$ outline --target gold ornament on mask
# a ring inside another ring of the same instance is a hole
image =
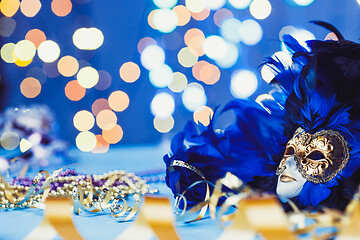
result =
[[[284,172],[286,160],[291,156],[294,156],[298,169],[302,176],[307,180],[314,183],[323,183],[331,180],[345,167],[350,157],[347,143],[344,138],[339,132],[331,130],[322,130],[314,134],[306,133],[304,129],[298,128],[291,139],[287,143],[285,152],[277,170],[276,174],[279,175]]]

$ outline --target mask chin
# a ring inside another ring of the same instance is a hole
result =
[[[301,176],[300,172],[299,172],[295,161],[293,156],[287,158],[285,166],[285,171],[278,176],[276,192],[280,200],[285,203],[290,199],[297,196],[301,191],[304,185],[307,180]]]

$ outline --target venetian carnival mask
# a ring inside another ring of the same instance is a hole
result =
[[[347,143],[343,137],[339,132],[331,130],[324,130],[317,132],[314,134],[306,133],[302,128],[298,128],[291,139],[287,143],[285,152],[277,170],[276,174],[279,175],[278,182],[277,193],[281,200],[288,199],[297,196],[301,190],[303,185],[307,180],[316,184],[320,183],[324,183],[334,178],[346,165],[349,159],[349,151]]]

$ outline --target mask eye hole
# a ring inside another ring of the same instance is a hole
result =
[[[290,146],[286,148],[285,152],[284,156],[285,155],[289,156],[294,155],[295,152],[293,147]]]
[[[308,158],[312,160],[320,160],[325,158],[323,154],[319,151],[315,151],[309,154],[311,155],[308,155]]]

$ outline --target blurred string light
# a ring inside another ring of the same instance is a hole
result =
[[[57,65],[59,73],[61,73],[63,76],[68,77],[74,76],[77,72],[79,68],[79,64],[76,58],[73,57],[68,55],[63,57],[58,61]]]
[[[101,134],[97,134],[99,135],[96,135],[96,142],[97,140],[95,148],[90,151],[93,153],[106,153],[109,149],[110,144],[106,142]]]
[[[73,35],[73,42],[76,47],[82,50],[95,50],[97,49],[103,44],[104,38],[102,31],[96,28],[92,27],[93,28],[80,28],[75,31]]]
[[[191,14],[188,8],[187,8],[183,5],[177,5],[171,10],[174,11],[176,13],[177,17],[177,25],[180,26],[184,26],[189,22],[191,18]]]
[[[20,1],[18,0],[2,0],[0,3],[0,9],[4,16],[8,17],[12,17],[18,10],[20,6]]]
[[[227,18],[221,23],[220,30],[221,35],[228,41],[229,41],[233,43],[239,43],[241,39],[240,31],[241,27],[241,23],[238,19],[234,18]]]
[[[165,33],[169,33],[173,31],[174,31],[177,26],[178,22],[178,18],[176,13],[173,11],[169,9],[159,9],[155,11],[153,17],[153,24],[155,28],[161,32]]]
[[[153,121],[154,128],[159,132],[162,133],[166,133],[170,131],[174,126],[174,118],[170,115],[164,118],[161,118],[157,116],[156,115]]]
[[[233,18],[233,13],[229,10],[227,8],[223,8],[221,9],[220,9],[215,12],[213,17],[214,21],[215,24],[220,27],[220,26],[222,23],[224,21],[229,18]]]
[[[91,88],[95,86],[98,83],[99,79],[99,74],[96,69],[95,69],[91,67],[84,67],[79,70],[76,77],[78,82],[82,87],[87,88]]]
[[[214,113],[212,109],[206,106],[200,106],[194,111],[193,115],[193,119],[196,124],[197,124],[201,123],[202,125],[207,126],[210,124],[210,120],[212,119]]]
[[[107,143],[111,144],[115,144],[119,142],[122,139],[123,135],[123,130],[120,125],[116,124],[114,127],[108,130],[103,130],[102,133],[103,138]]]
[[[182,96],[182,101],[187,110],[194,112],[198,107],[206,105],[207,101],[207,98],[203,86],[197,83],[190,83],[184,90]]]
[[[187,46],[188,46],[190,51],[194,54],[198,56],[200,56],[204,55],[203,46],[205,40],[205,36],[203,32],[199,29],[195,28],[194,28],[187,30],[187,31],[184,36],[184,41]]]
[[[129,105],[130,100],[129,99],[128,95],[125,92],[121,91],[115,91],[111,93],[108,99],[108,103],[111,109],[115,111],[120,112],[124,111]]]
[[[7,17],[1,17],[0,20],[0,35],[3,37],[8,37],[12,35],[16,27],[16,22],[13,18]]]
[[[14,52],[16,58],[22,61],[28,61],[32,59],[35,55],[36,54],[36,50],[35,46],[31,41],[25,40],[21,40],[15,45]]]
[[[216,83],[220,78],[220,72],[219,68],[215,65],[209,63],[205,61],[200,61],[196,63],[192,69],[193,76],[198,80],[204,82],[205,84],[212,85]]]
[[[190,11],[194,13],[198,13],[202,11],[206,8],[206,1],[204,0],[185,0],[185,5]]]
[[[263,31],[260,25],[257,21],[250,19],[244,20],[241,24],[239,31],[239,33],[241,37],[242,42],[247,45],[254,45],[258,44],[261,40],[263,36]]]
[[[167,8],[169,9],[173,7],[177,4],[178,0],[153,0],[154,3],[157,7],[162,8]]]
[[[162,48],[156,45],[149,45],[151,46],[147,46],[141,53],[141,55],[140,59],[143,66],[145,68],[148,70],[151,70],[156,67],[163,65],[165,61],[165,54]]]
[[[78,101],[82,99],[84,97],[86,93],[86,89],[79,84],[77,80],[73,80],[73,81],[68,82],[65,87],[65,93],[66,97],[72,101]]]
[[[16,45],[13,43],[7,43],[3,45],[1,49],[1,57],[5,62],[10,63],[14,63],[16,59],[13,57],[13,53]]]
[[[101,113],[101,111],[106,109],[111,110],[110,106],[109,105],[108,100],[103,98],[98,98],[100,99],[95,100],[93,104],[92,105],[92,112],[96,117],[100,111]]]
[[[231,82],[230,86],[231,94],[236,98],[246,99],[247,98],[251,96],[256,90],[258,86],[258,81],[256,75],[252,71],[243,69],[244,70],[239,70],[233,73],[231,77]]]
[[[71,0],[52,0],[51,4],[51,8],[54,14],[60,17],[63,17],[67,15],[71,12],[72,8],[72,5]]]
[[[360,0],[357,0],[357,1],[360,6]]]
[[[241,50],[241,46],[236,46],[235,44],[231,43],[227,43],[226,52],[224,52],[224,57],[217,59],[216,62],[217,65],[222,68],[230,68],[234,66],[238,60],[240,55],[239,50]]]
[[[106,71],[104,70],[100,70],[98,71],[99,77],[98,83],[94,86],[95,89],[103,91],[109,88],[112,82],[112,78],[110,74]]]
[[[13,150],[18,147],[20,140],[19,135],[15,132],[11,131],[7,131],[2,134],[0,138],[0,142],[2,147],[7,150]]]
[[[119,72],[121,79],[128,83],[132,83],[136,81],[140,76],[140,69],[138,65],[136,63],[132,62],[125,62],[120,68]]]
[[[46,36],[44,32],[38,29],[32,29],[28,31],[25,37],[25,39],[31,41],[37,49],[39,49],[38,48],[42,42],[46,41]]]
[[[23,14],[27,17],[33,17],[40,11],[41,7],[42,6],[40,1],[38,0],[22,0],[20,4],[20,9]]]
[[[315,0],[292,0],[293,2],[299,6],[308,6],[312,4]]]
[[[229,2],[234,8],[239,9],[247,9],[245,8],[249,7],[250,4],[252,0],[229,0]]]
[[[162,64],[151,69],[149,73],[149,78],[150,82],[154,87],[159,88],[163,88],[167,87],[170,82],[172,81],[173,77],[173,72],[171,68],[166,64]]]
[[[78,112],[74,115],[73,122],[75,128],[80,131],[88,131],[94,126],[95,120],[93,114],[88,111],[84,110],[82,110]]]
[[[210,14],[210,10],[211,9],[205,8],[200,12],[190,12],[192,17],[193,18],[198,21],[202,21],[206,19]]]
[[[51,40],[46,40],[39,45],[38,50],[38,55],[41,60],[48,63],[53,62],[60,56],[60,49],[57,43]]]
[[[190,48],[186,47],[184,48],[183,48],[178,52],[178,56],[177,57],[180,64],[184,67],[192,67],[198,60],[198,56],[193,53]]]
[[[137,47],[139,54],[142,54],[143,50],[149,46],[152,45],[157,45],[157,43],[153,38],[149,37],[145,37],[143,38],[138,42]]]
[[[168,93],[164,92],[162,92],[157,94],[156,94],[152,101],[150,106],[151,110],[151,113],[159,118],[168,118],[168,116],[172,115],[175,109],[175,104],[173,96]]]
[[[97,139],[95,135],[92,132],[86,131],[79,133],[76,138],[76,145],[81,151],[85,152],[89,152],[95,148],[97,143]]]
[[[38,96],[40,94],[41,90],[41,86],[40,82],[36,79],[32,77],[28,77],[23,80],[20,85],[20,90],[23,95],[27,98],[34,98]]]
[[[227,52],[227,44],[223,38],[219,36],[215,35],[211,35],[206,38],[203,45],[204,52],[209,58],[214,60],[218,60],[224,57],[226,52]]]
[[[206,0],[206,4],[205,2],[207,8],[211,10],[216,10],[223,7],[225,5],[226,1],[227,0]]]
[[[270,15],[272,8],[270,2],[267,0],[253,0],[250,5],[249,8],[250,12],[253,17],[257,19],[262,20],[266,18]]]
[[[174,71],[172,80],[169,82],[168,87],[171,91],[176,92],[182,92],[185,88],[186,87],[188,82],[187,78],[183,73],[179,72],[175,72]]]
[[[117,117],[115,113],[112,111],[108,109],[106,109],[99,112],[96,117],[96,122],[99,127],[103,130],[109,130],[115,127],[117,121]]]

